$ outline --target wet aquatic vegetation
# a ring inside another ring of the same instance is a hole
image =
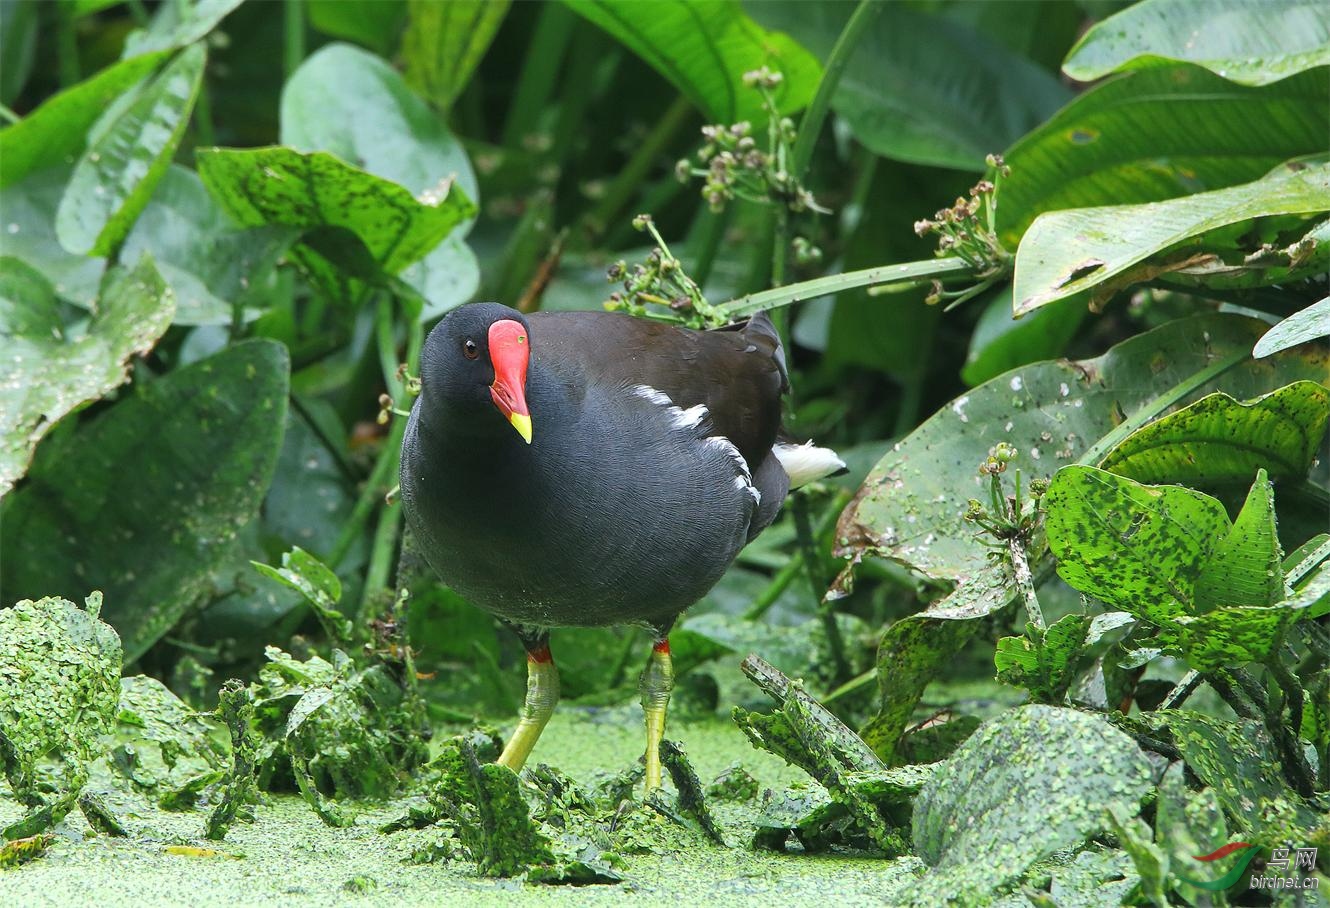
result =
[[[256,780],[259,740],[254,728],[254,696],[251,690],[233,679],[224,684],[219,692],[219,712],[229,732],[231,741],[231,764],[222,782],[222,795],[219,802],[209,815],[205,830],[206,838],[219,841],[224,838],[231,823],[238,817],[252,821],[253,815],[251,804],[256,795]]]
[[[412,855],[412,861],[431,862],[466,858],[484,875],[498,877],[520,876],[532,883],[557,884],[613,883],[621,881],[624,856],[687,849],[703,839],[724,847],[723,834],[707,803],[701,783],[678,742],[668,741],[662,745],[662,760],[679,795],[674,798],[657,789],[643,801],[634,796],[643,778],[639,763],[589,789],[554,767],[539,763],[518,774],[493,762],[501,743],[491,730],[479,728],[446,740],[424,770],[420,793],[400,816],[380,828],[383,832],[432,827],[438,837]]]
[[[328,823],[343,825],[351,820],[328,798],[387,798],[399,792],[425,757],[428,737],[408,692],[383,663],[360,665],[339,650],[333,649],[331,662],[316,655],[302,661],[272,647],[253,692],[255,723],[263,739],[257,755],[261,783],[266,787],[291,777],[310,804]]]
[[[0,612],[0,766],[15,796],[30,811],[26,817],[4,829],[5,839],[31,836],[60,821],[75,804],[88,778],[88,765],[96,752],[100,737],[112,729],[118,703],[122,652],[119,638],[111,627],[99,620],[101,593],[92,593],[83,608],[58,597],[22,602]]]
[[[769,714],[753,713],[736,706],[733,717],[752,743],[801,768],[826,789],[833,803],[850,816],[855,832],[871,841],[874,847],[894,856],[908,852],[908,835],[905,831],[909,801],[928,771],[910,767],[890,771],[868,745],[794,682],[755,655],[744,660],[745,674],[778,703],[778,710]],[[817,818],[803,817],[792,828],[800,829],[802,839],[829,839],[826,829],[813,833],[809,827],[835,823],[841,816],[824,804],[813,804]]]
[[[53,833],[39,833],[26,837],[10,839],[0,846],[0,869],[14,868],[43,856],[56,838]]]

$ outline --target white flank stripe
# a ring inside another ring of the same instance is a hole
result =
[[[673,402],[665,393],[646,385],[637,385],[630,388],[630,391],[637,396],[656,404],[664,406],[673,406]]]
[[[685,410],[677,406],[667,394],[647,385],[638,385],[628,388],[631,394],[668,409],[672,428],[683,430],[697,429],[710,413],[704,404],[697,404]],[[704,444],[716,447],[732,461],[738,473],[734,479],[735,489],[747,492],[758,505],[761,500],[760,491],[752,484],[751,471],[748,464],[739,451],[730,440],[721,436],[713,436],[703,439]]]
[[[773,451],[790,480],[790,487],[794,489],[843,469],[846,465],[832,449],[814,446],[810,441],[802,445],[778,443],[774,446]]]
[[[699,425],[708,415],[708,409],[704,404],[699,404],[684,410],[675,407],[671,408],[677,412],[672,414],[673,419],[672,424],[675,428],[684,429],[692,429]]]
[[[734,482],[736,489],[748,492],[754,500],[755,504],[761,504],[761,493],[752,483],[750,470],[746,460],[730,440],[722,436],[713,436],[704,440],[705,444],[716,447],[733,462],[739,474],[735,477]]]
[[[685,410],[674,404],[668,395],[647,385],[638,385],[628,389],[636,396],[649,402],[666,408],[669,413],[672,428],[683,430],[695,429],[710,413],[704,404],[697,404]]]

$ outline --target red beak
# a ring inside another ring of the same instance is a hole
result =
[[[495,322],[489,327],[488,338],[489,351],[496,378],[490,388],[493,402],[509,421],[528,445],[532,439],[532,423],[525,399],[525,387],[529,358],[529,344],[525,327],[515,320],[504,319]]]

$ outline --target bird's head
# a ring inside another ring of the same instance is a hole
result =
[[[447,314],[430,333],[423,348],[421,362],[422,392],[432,407],[443,407],[455,428],[467,425],[482,433],[497,425],[496,412],[530,445],[532,437],[532,423],[526,400],[526,384],[530,353],[529,327],[524,316],[515,310],[496,303],[475,303],[458,307]]]

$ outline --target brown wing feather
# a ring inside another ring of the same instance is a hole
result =
[[[730,439],[753,468],[765,459],[775,441],[780,422],[782,394],[788,387],[783,353],[776,330],[763,312],[742,327],[711,331],[697,331],[615,313],[593,312],[532,313],[530,317],[533,354],[553,372],[564,375],[580,373],[589,381],[605,384],[646,385],[667,394],[679,408],[706,405],[714,432]]]

